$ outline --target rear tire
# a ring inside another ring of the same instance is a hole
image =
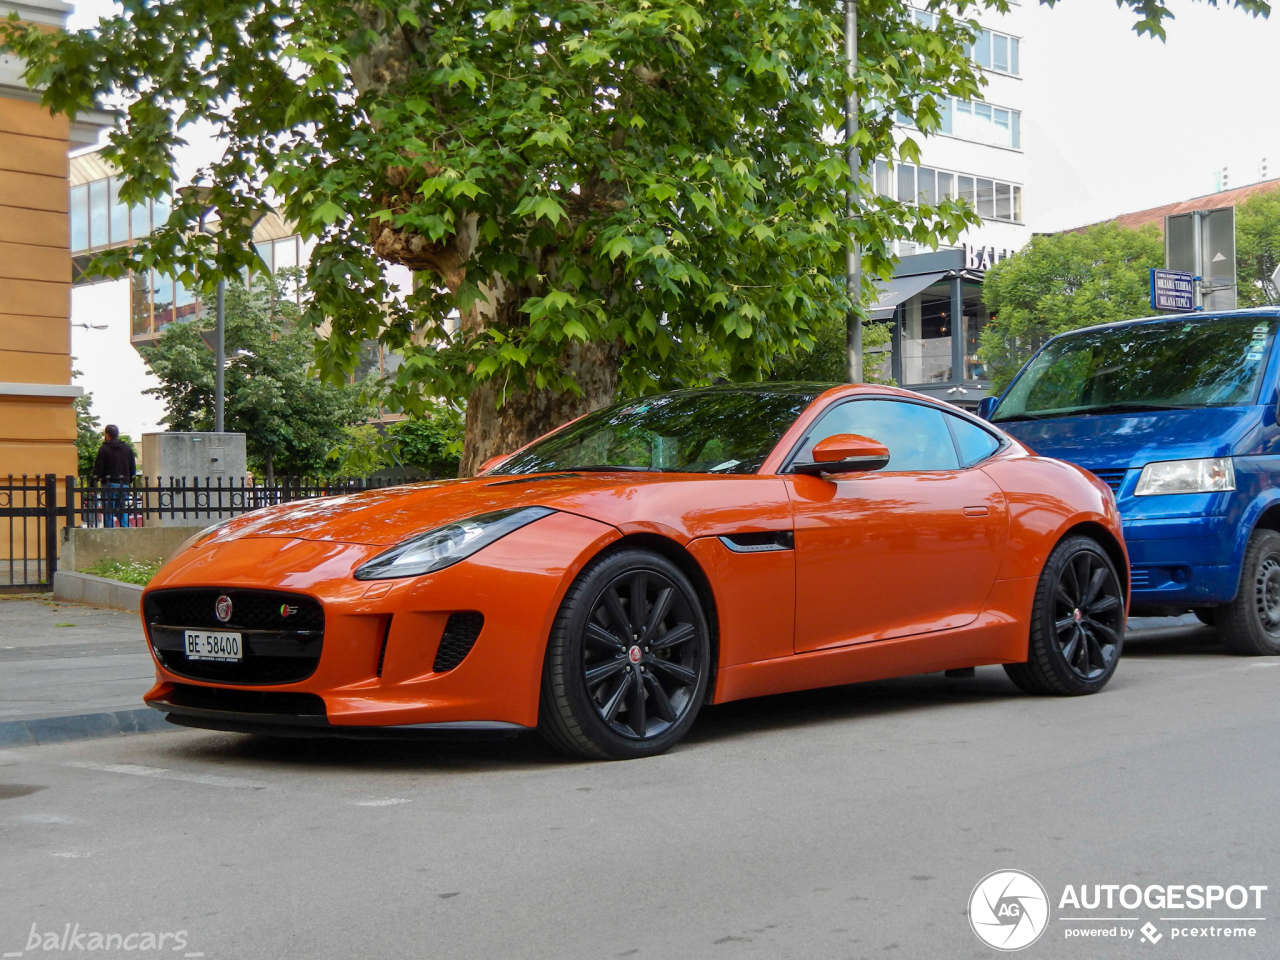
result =
[[[684,573],[664,556],[634,547],[606,554],[592,561],[569,589],[553,624],[544,665],[538,729],[553,748],[588,759],[631,759],[661,754],[681,739],[693,723],[706,696],[712,666],[709,631],[698,594]]]
[[[1027,662],[1003,665],[1010,679],[1024,692],[1045,695],[1074,696],[1101,691],[1114,673],[1122,649],[1125,624],[1124,590],[1108,553],[1090,536],[1071,536],[1058,543],[1044,566],[1036,591],[1031,621]]]
[[[1220,637],[1231,653],[1247,656],[1280,656],[1280,533],[1260,528],[1254,532],[1246,549],[1242,568],[1240,585],[1234,600],[1217,608],[1217,625]]]

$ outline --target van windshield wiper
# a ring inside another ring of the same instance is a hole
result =
[[[1193,409],[1197,408],[1190,405],[1158,404],[1141,402],[1118,402],[1094,407],[1039,413],[1025,413],[992,419],[993,423],[1049,419],[1131,412],[1152,412]]]

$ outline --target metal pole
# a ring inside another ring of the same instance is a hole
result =
[[[216,305],[215,360],[215,432],[220,433],[224,432],[224,373],[225,351],[225,281],[220,278],[217,284]]]
[[[850,240],[846,253],[846,284],[851,306],[846,321],[846,333],[848,368],[846,377],[850,383],[860,383],[863,379],[863,361],[861,318],[857,306],[860,299],[861,279],[861,255],[857,241]],[[845,131],[849,181],[846,190],[846,218],[850,220],[854,217],[856,190],[861,177],[861,163],[855,140],[858,129],[859,102],[856,90],[851,90],[846,101],[846,116]],[[856,79],[857,51],[857,0],[845,0],[844,48],[846,63],[846,75],[851,80]]]
[[[1203,244],[1203,220],[1202,211],[1197,210],[1192,213],[1193,221],[1193,267],[1195,279],[1193,283],[1193,305],[1198,310],[1203,309],[1203,295],[1202,286],[1204,279]]]

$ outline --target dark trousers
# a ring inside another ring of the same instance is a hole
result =
[[[103,495],[104,511],[105,515],[104,526],[108,528],[117,526],[122,527],[129,527],[127,517],[124,511],[125,499],[125,492],[128,488],[128,484],[118,483],[106,483]]]

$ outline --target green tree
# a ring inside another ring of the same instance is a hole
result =
[[[816,329],[812,348],[781,355],[774,361],[771,378],[776,381],[832,382],[837,383],[846,381],[848,364],[846,325],[842,318],[821,322]],[[863,375],[865,382],[880,382],[876,370],[884,355],[876,349],[888,345],[891,339],[891,324],[867,322],[864,326],[862,339],[864,351]]]
[[[309,328],[299,328],[297,306],[285,290],[289,277],[256,278],[252,289],[237,281],[227,283],[225,306],[225,429],[245,433],[250,466],[271,480],[276,474],[317,475],[330,472],[329,451],[343,441],[343,429],[367,419],[371,412],[358,387],[325,383],[316,378],[312,362],[316,337]],[[207,431],[214,427],[215,356],[203,336],[212,328],[213,318],[207,313],[193,322],[171,324],[154,345],[140,349],[144,359],[162,384],[144,392],[161,396],[168,412],[162,422],[174,430]]]
[[[92,393],[86,393],[74,400],[72,405],[76,414],[77,430],[76,445],[78,457],[78,468],[79,476],[84,477],[91,475],[99,446],[104,440],[100,418],[92,412]],[[79,372],[73,371],[73,376]]]
[[[993,392],[1001,392],[1024,363],[1049,337],[1076,328],[1151,315],[1149,269],[1163,266],[1163,242],[1154,225],[1137,231],[1103,223],[1083,231],[1036,236],[1015,255],[996,264],[985,278],[982,295],[993,316],[981,335],[979,356],[990,376]]]
[[[1252,197],[1236,207],[1236,243],[1239,307],[1280,304],[1280,294],[1271,278],[1280,262],[1280,189]]]
[[[386,402],[414,413],[427,395],[468,401],[463,471],[617,395],[650,392],[667,375],[689,383],[722,370],[735,380],[764,377],[776,356],[811,347],[820,325],[846,314],[842,254],[851,238],[861,243],[867,275],[889,275],[893,240],[952,241],[975,214],[959,203],[907,204],[881,198],[860,178],[855,216],[844,216],[845,145],[827,134],[841,128],[845,96],[857,92],[863,105],[855,147],[863,170],[878,158],[917,159],[915,140],[894,135],[895,115],[911,117],[921,135],[937,130],[946,97],[978,97],[983,81],[964,51],[981,9],[1007,9],[1007,0],[934,2],[937,24],[923,26],[906,0],[860,3],[856,80],[848,80],[840,57],[843,3],[782,0],[364,0],[123,0],[121,14],[70,36],[10,25],[0,35],[28,63],[25,76],[51,108],[74,113],[107,96],[122,107],[106,153],[129,177],[120,195],[127,203],[172,190],[173,153],[185,125],[205,121],[219,130],[228,150],[204,175],[226,228],[221,244],[193,229],[204,201],[182,198],[164,228],[144,242],[99,258],[107,272],[156,265],[191,282],[250,264],[245,212],[268,189],[304,234],[320,239],[308,269],[311,322],[332,324],[317,354],[323,374],[337,380],[353,369],[361,342],[376,337],[405,355]],[[403,263],[424,276],[412,298],[390,302],[382,266]],[[1167,10],[1162,0],[1120,0],[1140,16],[1135,29],[1160,35]],[[1234,6],[1266,14],[1265,0],[1229,0]],[[457,312],[460,334],[445,338],[444,322]]]

